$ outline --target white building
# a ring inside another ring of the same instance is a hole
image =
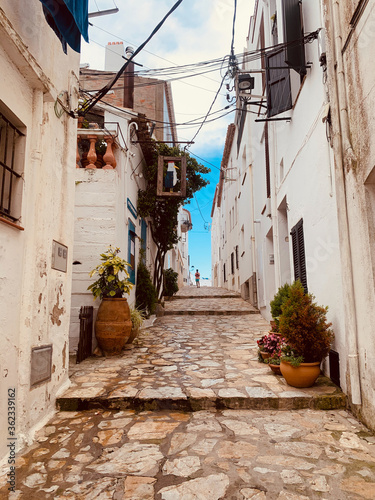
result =
[[[332,138],[339,225],[339,241],[341,260],[341,270],[345,305],[343,313],[345,328],[340,336],[338,348],[341,362],[343,387],[348,394],[352,410],[371,428],[375,430],[375,393],[374,385],[375,369],[373,361],[375,357],[375,347],[373,325],[375,302],[374,278],[375,274],[374,216],[375,198],[375,151],[373,110],[375,105],[375,74],[373,60],[375,5],[374,0],[353,2],[335,2],[331,0],[324,0],[324,25],[327,31],[327,44],[326,63],[330,104],[328,134]]]
[[[77,121],[63,111],[57,99],[72,110],[77,106],[79,55],[68,47],[66,56],[62,50],[61,43],[47,23],[39,0],[2,0],[0,10],[0,64],[2,69],[0,83],[0,332],[2,347],[0,355],[1,406],[0,417],[0,459],[6,459],[9,452],[7,437],[17,437],[17,448],[21,447],[32,438],[33,431],[49,418],[55,407],[56,394],[68,383],[68,343],[73,235],[74,185],[74,163]],[[16,428],[14,435],[10,434],[11,422],[7,419],[8,397],[15,392]]]
[[[324,83],[326,75],[320,64],[321,49],[315,32],[324,26],[320,2],[303,2],[301,10],[298,0],[272,0],[268,2],[256,2],[254,15],[251,19],[244,64],[240,66],[236,81],[238,102],[234,136],[230,145],[228,132],[221,170],[221,175],[213,208],[213,276],[219,286],[239,291],[255,305],[266,319],[271,319],[269,304],[278,288],[286,282],[300,279],[307,290],[315,295],[318,303],[329,306],[328,318],[332,322],[336,337],[333,349],[340,354],[340,384],[346,392],[346,363],[345,330],[339,239],[333,155],[326,129],[327,108],[328,100]],[[238,81],[248,79],[252,91],[238,89]],[[315,33],[303,42],[302,37],[307,33]],[[330,372],[327,362],[324,371]],[[332,371],[339,367],[332,365]]]

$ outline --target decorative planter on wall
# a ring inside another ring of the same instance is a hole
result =
[[[285,379],[288,385],[298,388],[307,388],[313,385],[320,374],[320,362],[308,363],[302,363],[297,367],[293,367],[289,362],[281,361],[280,366],[281,373]]]
[[[109,356],[120,354],[129,338],[132,330],[132,323],[130,317],[130,310],[126,298],[104,298],[99,307],[95,325],[95,333],[98,344],[104,355]]]

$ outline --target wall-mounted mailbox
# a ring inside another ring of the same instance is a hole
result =
[[[67,265],[68,247],[54,240],[53,239],[52,254],[52,268],[63,272],[67,272]]]

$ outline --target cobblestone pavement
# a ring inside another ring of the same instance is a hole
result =
[[[282,377],[272,374],[267,366],[257,363],[256,340],[269,326],[258,313],[239,316],[165,316],[142,332],[137,346],[118,357],[89,359],[78,365],[72,365],[72,386],[60,401],[62,407],[77,408],[81,411],[60,411],[38,434],[35,443],[17,456],[16,492],[9,495],[9,499],[201,500],[304,500],[309,499],[334,500],[375,499],[375,436],[342,408],[346,400],[338,389],[323,376],[312,389],[297,390],[287,386]],[[4,465],[0,475],[0,498],[8,498],[7,469]],[[224,290],[193,289],[199,301],[205,294],[217,301]],[[193,294],[191,287],[180,291],[182,305]]]
[[[324,500],[373,499],[375,490],[375,438],[344,410],[326,411],[309,410],[287,411],[255,410],[225,410],[217,412],[200,411],[191,413],[169,412],[143,412],[90,410],[86,412],[61,412],[38,434],[37,441],[17,459],[17,490],[8,497],[12,500],[21,498],[29,500],[39,499],[214,500],[252,499],[257,500],[298,500],[315,499]],[[6,480],[4,476],[0,488],[0,498],[8,498]]]
[[[317,384],[308,389],[294,389],[287,385],[282,377],[273,374],[268,366],[258,362],[256,340],[269,330],[269,324],[259,314],[253,314],[252,307],[234,294],[228,294],[228,299],[218,298],[226,290],[188,287],[188,291],[194,290],[196,294],[215,295],[211,299],[187,298],[166,302],[166,307],[177,304],[188,316],[171,315],[158,318],[152,327],[142,330],[134,348],[121,356],[109,358],[91,358],[71,367],[71,388],[57,401],[61,410],[86,410],[91,408],[154,410],[171,409],[188,411],[195,410],[231,408],[298,409],[304,407],[334,409],[345,407],[345,397],[340,390],[325,377],[320,377]],[[235,313],[237,304],[239,315],[201,316],[208,302],[211,311],[223,311],[223,305]]]

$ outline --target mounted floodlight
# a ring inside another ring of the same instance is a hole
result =
[[[250,74],[239,74],[238,77],[238,87],[239,91],[250,91],[254,89],[255,82],[255,78],[250,76]]]

